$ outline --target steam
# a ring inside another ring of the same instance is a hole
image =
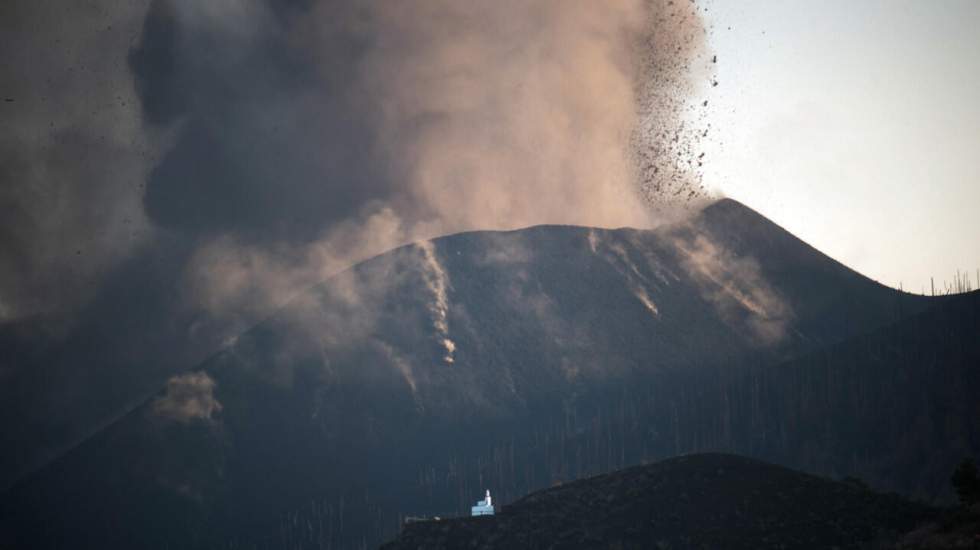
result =
[[[349,295],[334,297],[345,315],[360,307],[365,313],[324,318],[303,290],[391,248],[469,229],[510,229],[543,223],[648,227],[659,221],[649,207],[681,188],[697,190],[697,145],[660,147],[666,134],[674,144],[701,133],[691,93],[703,84],[704,32],[695,4],[679,0],[502,0],[494,2],[351,0],[150,0],[130,2],[95,0],[70,9],[48,2],[7,3],[0,21],[0,43],[10,59],[0,67],[4,129],[0,150],[0,330],[53,319],[65,327],[55,343],[27,338],[15,343],[50,353],[53,374],[32,396],[70,395],[52,421],[13,385],[6,385],[7,418],[31,418],[42,428],[24,431],[23,446],[39,448],[55,432],[79,438],[93,418],[125,403],[106,394],[101,413],[89,405],[104,380],[112,380],[118,395],[143,392],[148,378],[167,377],[175,366],[190,366],[288,302],[308,305],[295,315],[312,354],[352,334],[365,338],[385,284],[351,282]],[[447,362],[459,357],[448,324],[447,280],[429,267],[435,336]],[[216,411],[204,397],[197,410],[206,416]],[[179,416],[181,408],[162,404],[159,412]],[[78,367],[98,363],[99,379]],[[28,362],[4,369],[29,372]]]
[[[730,251],[719,245],[705,232],[675,238],[675,245],[682,254],[682,264],[689,274],[700,287],[702,294],[716,309],[722,318],[737,327],[740,319],[746,319],[756,341],[766,345],[778,343],[785,337],[788,323],[792,320],[792,309],[774,288],[765,279],[756,260],[750,257],[735,257]]]
[[[158,417],[186,424],[195,420],[213,421],[213,415],[223,410],[221,404],[214,396],[215,382],[206,372],[192,372],[173,377],[168,381],[165,394],[154,401],[152,405],[152,411]]]
[[[139,101],[128,74],[115,69],[123,63],[132,36],[125,30],[137,25],[143,13],[138,3],[121,4],[104,12],[91,6],[32,3],[4,5],[0,18],[0,50],[6,52],[0,75],[2,131],[0,135],[0,270],[0,323],[76,309],[96,292],[103,276],[146,241],[151,229],[142,208],[141,184],[150,166],[146,153],[154,140],[140,129]],[[96,25],[101,32],[87,31]]]
[[[381,341],[376,341],[375,344],[378,348],[398,371],[402,376],[409,387],[418,406],[422,406],[418,398],[418,386],[411,362],[407,360],[402,356],[391,346]]]
[[[430,241],[424,241],[417,244],[423,255],[422,275],[426,286],[432,295],[428,307],[437,338],[445,353],[443,360],[450,364],[454,362],[455,343],[449,338],[448,311],[449,305],[447,293],[447,288],[449,281],[445,270],[437,258],[434,244]]]
[[[400,221],[390,208],[384,208],[364,219],[338,224],[327,237],[310,244],[282,242],[260,246],[231,234],[222,234],[201,244],[189,262],[184,282],[186,306],[207,312],[210,323],[221,326],[227,340],[247,328],[256,319],[292,300],[302,299],[304,290],[337,274],[351,265],[397,245],[407,239]],[[359,300],[360,285],[355,281],[345,281],[347,303]]]
[[[152,0],[147,4],[78,11],[77,34],[34,22],[53,19],[48,8],[14,9],[6,38],[38,42],[37,56],[15,56],[0,77],[14,104],[3,105],[10,132],[0,143],[0,172],[6,181],[0,199],[10,214],[3,223],[3,269],[0,273],[0,322],[81,305],[133,254],[171,244],[190,253],[181,256],[186,309],[206,312],[212,330],[233,334],[288,300],[294,293],[355,263],[396,246],[468,229],[510,229],[543,223],[647,227],[657,222],[648,205],[682,187],[697,193],[697,174],[690,170],[701,134],[692,94],[705,82],[705,31],[694,3],[665,0],[506,0],[476,3],[447,0],[290,2],[283,0],[202,3],[194,0]],[[55,70],[70,76],[58,83],[48,77]]]
[[[542,223],[573,223],[587,225],[645,225],[650,221],[632,183],[628,140],[634,121],[636,99],[631,68],[633,48],[643,29],[645,14],[642,2],[625,0],[598,3],[586,0],[529,2],[512,0],[489,3],[461,3],[445,0],[376,5],[379,42],[365,62],[366,88],[378,95],[381,147],[393,161],[394,176],[403,180],[408,202],[443,233],[469,229],[507,229]]]
[[[631,288],[634,295],[654,317],[659,315],[659,311],[655,304],[645,289],[641,286],[635,286]]]

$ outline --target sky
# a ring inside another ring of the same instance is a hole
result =
[[[750,1],[706,3],[711,47],[718,55],[718,86],[713,93],[709,114],[713,132],[704,177],[711,187],[751,206],[823,252],[879,282],[914,292],[930,292],[930,279],[952,282],[957,270],[968,271],[974,289],[980,261],[980,165],[976,160],[980,145],[980,46],[980,3],[970,0],[917,1],[913,0],[827,1]]]

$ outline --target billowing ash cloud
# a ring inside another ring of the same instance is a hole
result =
[[[157,0],[148,14],[142,40],[129,57],[149,123],[174,128],[177,140],[151,173],[144,205],[153,223],[190,235],[203,244],[189,270],[192,295],[218,318],[270,308],[282,301],[284,281],[293,290],[320,280],[349,263],[403,243],[467,229],[506,229],[542,223],[564,223],[603,226],[649,226],[652,222],[647,206],[655,164],[676,185],[693,183],[676,166],[678,151],[652,148],[642,134],[653,129],[675,133],[686,126],[683,95],[693,84],[693,67],[703,55],[703,30],[692,6],[630,0],[607,2],[543,0],[464,3],[442,0],[403,2],[292,2],[255,0],[201,5],[187,0]],[[651,54],[649,47],[670,52]]]
[[[674,244],[682,255],[682,263],[688,274],[698,285],[702,294],[717,310],[721,318],[737,326],[744,323],[751,329],[751,336],[759,343],[768,344],[779,343],[786,334],[786,328],[793,317],[793,311],[776,289],[771,286],[762,274],[757,260],[751,256],[737,257],[713,241],[708,233],[697,232],[675,236]]]
[[[661,0],[456,2],[445,0],[399,2],[336,0],[153,0],[148,4],[107,2],[61,15],[53,6],[9,7],[5,52],[39,44],[18,55],[3,75],[5,120],[11,121],[0,148],[3,207],[4,270],[0,275],[0,312],[6,320],[59,309],[91,297],[107,272],[158,231],[192,250],[183,282],[187,304],[222,318],[232,313],[249,317],[283,301],[284,294],[397,244],[466,229],[513,228],[546,222],[604,226],[645,226],[652,223],[647,206],[657,179],[692,181],[673,169],[679,152],[656,144],[687,129],[686,95],[702,78],[704,31],[692,3]]]

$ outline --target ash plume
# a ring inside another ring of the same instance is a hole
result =
[[[687,197],[676,189],[698,189],[696,171],[655,170],[697,153],[697,147],[659,147],[664,134],[683,140],[699,122],[691,99],[703,79],[704,31],[695,3],[668,0],[454,2],[449,0],[95,0],[66,9],[57,2],[15,0],[0,7],[5,62],[0,70],[5,125],[0,137],[0,336],[24,353],[1,364],[0,414],[20,420],[43,444],[11,440],[4,444],[27,447],[49,445],[44,433],[53,426],[68,440],[81,436],[178,371],[199,362],[304,289],[389,248],[469,229],[509,229],[545,223],[648,227],[659,222],[649,206],[669,197]],[[112,388],[113,398],[93,399],[87,388]],[[16,472],[26,466],[0,461],[0,469]],[[59,442],[34,454],[53,456]],[[35,338],[39,325],[59,327]],[[66,418],[47,418],[41,413],[53,409]]]
[[[762,274],[757,260],[750,256],[737,257],[723,247],[717,244],[707,232],[693,231],[689,227],[675,236],[674,244],[681,254],[682,264],[688,274],[698,285],[703,296],[715,307],[722,319],[736,326],[742,321],[746,321],[751,332],[749,336],[759,343],[766,344],[779,343],[786,335],[787,326],[793,318],[793,310],[778,291],[772,287]]]
[[[688,142],[685,152],[659,143],[695,140],[701,130],[688,136],[690,95],[704,75],[697,67],[704,59],[704,32],[695,5],[662,1],[566,2],[551,0],[462,4],[445,0],[404,2],[321,2],[302,6],[259,3],[228,18],[185,8],[177,0],[153,6],[141,46],[133,52],[134,70],[141,82],[147,114],[161,124],[177,120],[182,126],[176,146],[155,169],[146,197],[147,210],[159,224],[193,232],[203,242],[189,273],[208,310],[214,313],[215,295],[234,307],[241,303],[266,310],[282,303],[282,284],[291,289],[314,283],[348,264],[402,244],[469,229],[510,229],[543,223],[647,227],[657,223],[649,203],[671,199],[683,187],[685,198],[700,193],[694,168],[689,167],[697,146]],[[170,79],[182,83],[204,81],[168,98],[155,95],[175,87],[151,81],[158,73],[144,69],[160,46],[146,38],[163,19],[186,34],[171,47],[174,65],[188,67]],[[197,60],[198,42],[215,41],[230,48]],[[208,214],[186,210],[189,195],[215,197],[215,202],[197,201],[195,208],[210,208]],[[238,71],[239,59],[251,60],[261,46],[258,71],[247,63]],[[222,273],[219,283],[207,284],[214,273]],[[255,259],[228,263],[228,257]],[[175,106],[184,112],[166,117]]]
[[[93,90],[92,103],[114,100],[126,119],[101,108],[83,116],[77,95],[51,93],[67,120],[45,137],[52,147],[39,149],[22,133],[6,137],[3,199],[19,214],[4,231],[10,260],[0,277],[0,307],[6,320],[58,309],[95,293],[108,271],[131,257],[134,246],[153,246],[157,233],[183,244],[181,290],[185,305],[214,319],[254,319],[283,303],[296,288],[317,282],[354,262],[405,243],[469,229],[509,229],[544,223],[646,227],[656,222],[648,207],[662,180],[695,188],[695,177],[665,168],[677,163],[676,151],[659,147],[686,130],[690,95],[703,80],[704,30],[694,3],[646,0],[461,3],[444,0],[399,2],[328,0],[248,0],[202,3],[189,0],[154,0],[147,5],[107,5],[84,13],[87,26],[118,26],[99,41],[77,43],[80,59],[100,66],[98,74],[74,79],[71,89]],[[30,59],[21,55],[10,77],[30,83]],[[90,293],[24,292],[32,286],[73,289],[86,281]],[[65,268],[72,265],[67,286],[36,275]],[[44,7],[7,19],[14,22],[53,14]],[[22,295],[50,295],[55,304],[26,304]],[[42,111],[23,114],[21,128],[37,127]],[[109,74],[114,98],[98,86]],[[251,321],[235,321],[227,332],[239,330]],[[58,243],[39,248],[26,245],[41,240]],[[131,50],[116,42],[128,35]],[[65,214],[46,218],[53,206]]]

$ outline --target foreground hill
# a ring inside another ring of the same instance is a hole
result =
[[[850,483],[837,482],[733,455],[704,454],[683,456],[648,465],[629,468],[533,493],[503,508],[496,516],[454,519],[407,524],[398,538],[383,546],[383,550],[433,550],[463,548],[490,549],[521,548],[585,549],[604,548],[629,549],[676,549],[715,548],[757,550],[782,549],[866,548],[890,541],[936,515],[931,508],[894,496],[876,493]]]
[[[805,463],[813,450],[795,441],[832,441],[818,467],[858,464],[886,487],[904,488],[919,482],[908,468],[890,470],[884,456],[923,456],[935,440],[910,440],[900,449],[885,439],[857,455],[860,434],[874,433],[873,415],[861,414],[860,400],[843,414],[827,409],[851,389],[813,384],[803,373],[768,386],[766,371],[819,353],[951,301],[909,296],[884,287],[840,265],[737,202],[720,201],[687,221],[646,231],[544,226],[519,231],[466,233],[403,247],[361,264],[305,293],[196,370],[174,378],[157,396],[50,465],[20,482],[0,498],[0,547],[31,548],[352,548],[369,547],[395,533],[402,515],[462,512],[487,484],[505,501],[552,484],[694,450],[738,450],[790,464]],[[954,379],[935,375],[944,367],[910,361],[908,369],[932,368],[928,377],[900,378],[878,397],[917,412],[940,406],[934,400],[903,403],[910,384],[929,380],[940,394]],[[908,344],[924,355],[970,350],[976,322]],[[947,452],[975,450],[973,424],[951,426],[969,444]],[[851,374],[865,377],[856,362]]]
[[[627,449],[640,445],[644,456],[665,456],[663,449],[676,453],[720,450],[741,454],[832,477],[856,476],[877,487],[934,502],[948,503],[954,500],[947,478],[963,458],[980,456],[980,355],[980,291],[950,297],[931,308],[879,329],[775,364],[756,362],[716,371],[693,369],[637,382],[601,413],[607,419],[602,431],[624,441]],[[564,442],[566,447],[583,448],[587,441]]]

